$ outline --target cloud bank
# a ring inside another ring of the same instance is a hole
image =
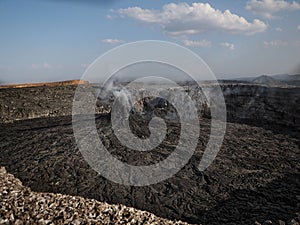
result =
[[[287,46],[288,43],[286,41],[280,40],[274,40],[272,41],[271,41],[267,42],[269,41],[264,41],[264,46],[265,48],[276,47]]]
[[[225,42],[220,44],[221,46],[229,49],[230,50],[234,50],[235,49],[235,45],[231,43]]]
[[[299,10],[300,8],[300,4],[295,1],[291,2],[288,2],[284,0],[252,0],[247,3],[246,9],[265,18],[272,19],[276,16],[273,15],[281,11],[287,11]]]
[[[117,39],[103,39],[102,42],[108,44],[120,44],[125,42],[125,41]]]
[[[210,41],[204,40],[198,41],[188,40],[184,40],[182,41],[183,45],[190,47],[198,47],[207,48],[212,46],[210,45],[212,45]]]
[[[267,25],[263,22],[255,18],[252,22],[247,21],[245,18],[232,13],[228,10],[222,11],[215,9],[208,3],[192,3],[191,5],[184,3],[175,4],[174,2],[163,6],[162,10],[143,9],[139,7],[134,7],[122,8],[118,10],[118,14],[122,17],[128,17],[144,23],[153,24],[157,24],[161,26],[164,32],[170,36],[183,36],[201,33],[211,31],[219,31],[234,34],[251,35],[265,31],[267,29]]]

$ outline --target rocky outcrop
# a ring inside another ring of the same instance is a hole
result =
[[[23,88],[10,88],[0,89],[0,122],[11,122],[19,120],[38,118],[42,118],[62,116],[68,116],[72,114],[72,107],[74,94],[78,85],[60,85],[56,86],[51,84],[50,86],[29,87]],[[100,102],[96,109],[96,113],[103,113],[107,111],[107,110]],[[83,90],[91,91],[91,87],[87,84],[81,84]],[[94,101],[94,97],[89,100]]]
[[[300,87],[272,87],[256,84],[221,84],[221,88],[226,102],[228,120],[232,122],[250,122],[258,124],[274,124],[283,125],[296,128],[300,128]],[[77,85],[54,86],[50,86],[19,88],[0,89],[0,122],[11,122],[17,120],[46,117],[67,116],[72,114],[72,107],[74,95]],[[155,108],[165,112],[165,114],[174,114],[174,109],[165,101],[158,98],[144,98],[142,101],[135,104],[136,111],[141,112],[150,111]],[[196,102],[199,111],[202,116],[209,117],[209,105],[202,91],[196,87],[186,87],[186,91]],[[98,99],[95,110],[96,114],[109,113],[114,99],[113,92],[107,99]],[[84,84],[82,90],[95,93],[90,99],[93,102],[97,93],[96,88],[88,84]],[[215,86],[213,84],[203,86],[213,94]],[[133,92],[139,92],[140,96],[143,96],[143,92],[138,88]],[[176,95],[170,97],[176,100]]]

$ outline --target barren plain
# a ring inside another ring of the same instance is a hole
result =
[[[226,102],[228,123],[223,144],[217,157],[209,168],[202,172],[197,169],[210,134],[210,123],[209,112],[203,112],[203,117],[199,118],[201,133],[195,153],[186,166],[173,177],[159,183],[142,187],[131,187],[114,183],[103,177],[93,170],[83,158],[75,142],[73,133],[71,111],[75,85],[40,87],[10,88],[0,89],[0,118],[1,122],[0,133],[0,166],[5,167],[6,171],[20,180],[25,187],[40,195],[47,195],[50,199],[62,195],[82,197],[83,205],[89,205],[92,199],[110,204],[120,204],[137,209],[132,211],[127,215],[135,214],[140,216],[141,209],[148,212],[143,220],[126,220],[115,210],[112,214],[120,219],[102,220],[103,224],[123,221],[137,224],[172,221],[178,220],[189,223],[198,224],[300,224],[300,136],[299,132],[300,88],[293,87],[289,88],[269,87],[258,85],[232,84],[223,84],[222,88]],[[175,149],[180,129],[180,123],[169,121],[167,137],[155,150],[138,154],[121,145],[114,134],[110,120],[110,109],[100,102],[97,104],[95,121],[98,132],[104,144],[115,157],[133,165],[149,165],[165,158]],[[43,218],[53,210],[59,212],[59,207],[68,208],[68,204],[41,209],[38,214],[30,214],[31,206],[23,207],[24,198],[15,198],[10,204],[7,198],[3,197],[9,190],[1,187],[0,214],[2,224],[23,223],[37,223],[40,219],[36,216],[41,214]],[[138,136],[150,134],[147,125],[142,116],[132,116],[131,127]],[[73,221],[66,222],[76,224],[97,223],[97,220],[76,220],[86,217],[87,210],[83,210]],[[46,224],[52,220],[53,224],[65,222],[61,218],[39,221]],[[1,185],[10,185],[2,180],[6,177],[1,175]],[[154,107],[154,110],[167,110],[160,107]],[[149,218],[155,215],[155,220]],[[104,209],[98,213],[105,213]],[[16,213],[19,209],[23,213]]]

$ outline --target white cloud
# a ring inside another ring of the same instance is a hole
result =
[[[198,41],[188,40],[184,40],[182,41],[185,46],[192,47],[200,47],[207,48],[212,46],[210,45],[212,45],[210,41],[204,40]]]
[[[30,68],[34,70],[39,69],[52,69],[53,67],[53,66],[46,62],[42,63],[44,64],[34,64],[36,63],[31,64]],[[57,68],[62,68],[62,65],[58,64],[60,65],[57,65]]]
[[[227,48],[231,50],[234,50],[235,49],[235,45],[231,43],[225,42],[223,43],[219,44],[223,47]]]
[[[175,36],[182,36],[201,33],[208,31],[220,31],[228,33],[250,35],[264,31],[267,29],[267,25],[263,22],[257,19],[253,20],[252,22],[248,22],[245,18],[232,13],[228,10],[222,11],[215,9],[208,3],[192,3],[191,5],[184,3],[175,4],[174,2],[163,6],[162,10],[143,9],[139,7],[131,7],[117,10],[121,17],[128,17],[143,22],[151,24],[159,24],[168,35]]]
[[[272,41],[271,41],[267,42],[269,41],[264,41],[264,44],[265,48],[276,47],[287,46],[288,43],[286,41],[280,40],[274,40]]]
[[[249,0],[251,1],[247,2],[246,9],[253,12],[254,13],[262,16],[263,17],[270,19],[274,18],[274,14],[278,12],[283,11],[289,10],[290,11],[295,10],[299,10],[300,8],[300,4],[295,1],[291,2],[288,2],[284,0]]]
[[[282,28],[278,27],[275,29],[277,32],[282,32],[284,30]]]
[[[125,42],[123,40],[115,39],[103,39],[102,42],[108,44],[120,44]]]
[[[45,69],[51,69],[53,67],[51,65],[46,62],[44,62],[42,67]]]
[[[298,24],[297,29],[300,30],[300,25],[299,26]]]
[[[40,67],[36,64],[31,64],[31,69],[38,69]]]

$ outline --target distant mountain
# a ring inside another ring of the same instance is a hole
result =
[[[300,74],[292,75],[284,74],[280,74],[278,75],[263,75],[256,77],[244,77],[231,79],[229,80],[234,80],[238,81],[264,84],[269,85],[283,85],[300,86]]]
[[[254,83],[265,84],[265,85],[274,86],[279,86],[286,85],[285,83],[270,76],[264,75],[258,77],[251,81]]]

